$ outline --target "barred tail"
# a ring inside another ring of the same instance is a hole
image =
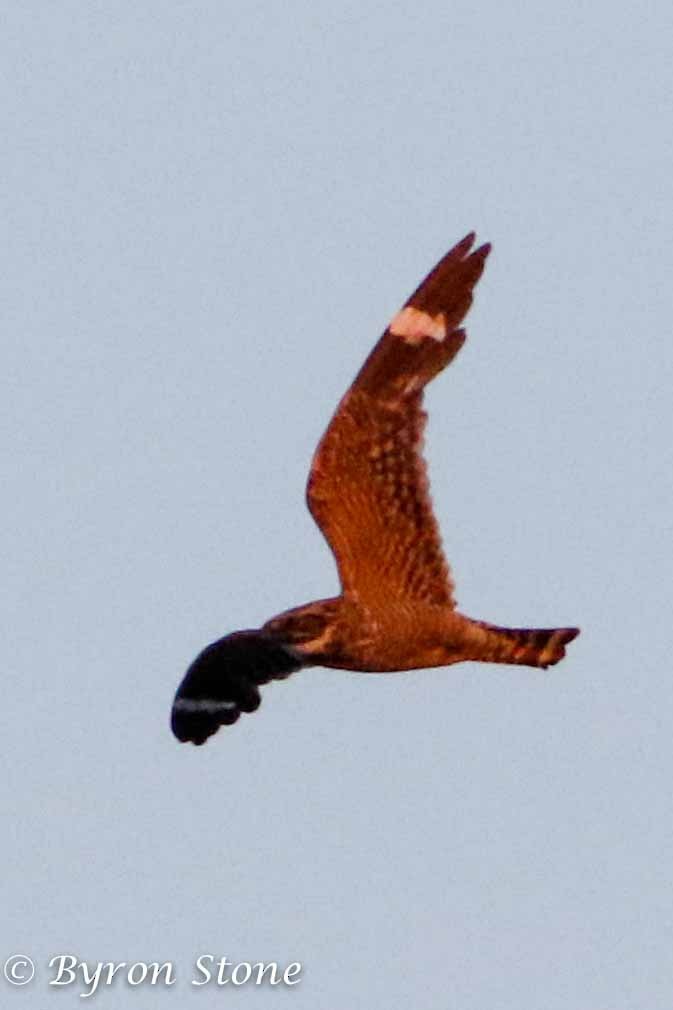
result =
[[[295,652],[261,630],[235,632],[207,646],[197,657],[187,671],[177,691],[171,712],[171,727],[178,740],[200,745],[222,725],[233,724],[243,712],[253,712],[259,707],[261,699],[258,686],[275,679],[283,679],[306,664]]]
[[[559,662],[565,655],[565,646],[579,635],[579,628],[529,629],[515,629],[499,627],[474,620],[475,632],[475,654],[472,659],[492,662],[525,665],[541,668],[546,668]]]

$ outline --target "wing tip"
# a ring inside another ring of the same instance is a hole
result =
[[[475,249],[472,248],[476,239],[476,233],[472,231],[456,244],[441,258],[404,304],[434,317],[441,311],[447,316],[445,321],[448,329],[459,325],[470,307],[474,289],[482,274],[486,260],[491,250],[491,243],[483,243]]]
[[[450,249],[448,255],[452,255],[456,258],[471,258],[475,256],[486,258],[491,251],[492,247],[492,243],[488,242],[483,243],[475,249],[472,248],[476,240],[476,231],[472,230]],[[469,253],[469,257],[464,256]]]
[[[242,713],[252,713],[259,707],[261,700],[259,686],[273,679],[283,679],[303,665],[299,659],[283,647],[283,643],[260,630],[238,631],[214,642],[202,650],[190,666],[177,690],[172,707],[170,723],[173,734],[182,743],[190,742],[199,747],[223,725],[231,725],[237,721]]]

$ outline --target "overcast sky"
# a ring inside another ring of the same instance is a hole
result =
[[[379,1010],[669,1010],[673,1004],[673,877],[671,616],[673,213],[673,12],[669,3],[321,3],[65,3],[4,4],[0,34],[3,440],[3,807],[1,960],[20,952],[34,959],[37,976],[21,990],[0,979],[6,1005],[27,1010],[82,1006],[81,985],[50,989],[47,961],[61,953],[95,961],[173,961],[173,987],[114,984],[93,997],[98,1009],[233,1006]],[[167,726],[172,695],[188,663],[205,642],[337,589],[334,562],[303,504],[309,458],[335,406],[391,315],[449,246],[471,229],[494,247],[468,320],[468,343],[429,392],[428,456],[434,501],[463,612],[500,624],[582,627],[564,662],[549,672],[474,664],[381,677],[315,669],[264,688],[261,709],[197,748],[176,743]],[[200,955],[303,964],[295,987],[192,987],[194,960]]]

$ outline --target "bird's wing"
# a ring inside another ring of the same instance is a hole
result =
[[[442,549],[439,530],[432,508],[422,446],[426,415],[422,408],[423,387],[455,357],[466,336],[458,327],[471,305],[473,288],[481,275],[490,246],[484,245],[471,252],[475,236],[471,233],[445,255],[390,323],[340,403],[314,455],[307,488],[307,505],[335,555],[344,592],[381,607],[392,597],[454,606],[452,580]]]
[[[283,679],[303,666],[304,662],[297,654],[263,631],[253,630],[235,632],[207,646],[191,664],[176,693],[171,714],[171,726],[176,737],[182,742],[190,741],[200,745],[222,725],[233,724],[243,712],[253,712],[260,706],[259,687],[273,679]]]

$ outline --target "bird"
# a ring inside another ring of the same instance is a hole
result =
[[[179,741],[201,745],[223,725],[229,725],[260,707],[260,685],[285,678],[301,668],[318,666],[367,673],[380,673],[448,666],[466,660],[547,668],[565,657],[565,647],[580,633],[577,627],[536,629],[502,627],[465,616],[457,610],[452,576],[444,555],[438,524],[433,512],[422,446],[427,417],[423,407],[423,388],[453,360],[466,339],[462,326],[491,248],[489,242],[473,249],[476,237],[473,231],[449,250],[395,315],[342,398],[313,456],[306,491],[307,507],[335,556],[341,587],[340,594],[286,610],[256,629],[233,631],[204,648],[189,667],[175,695],[171,713],[171,729]]]

